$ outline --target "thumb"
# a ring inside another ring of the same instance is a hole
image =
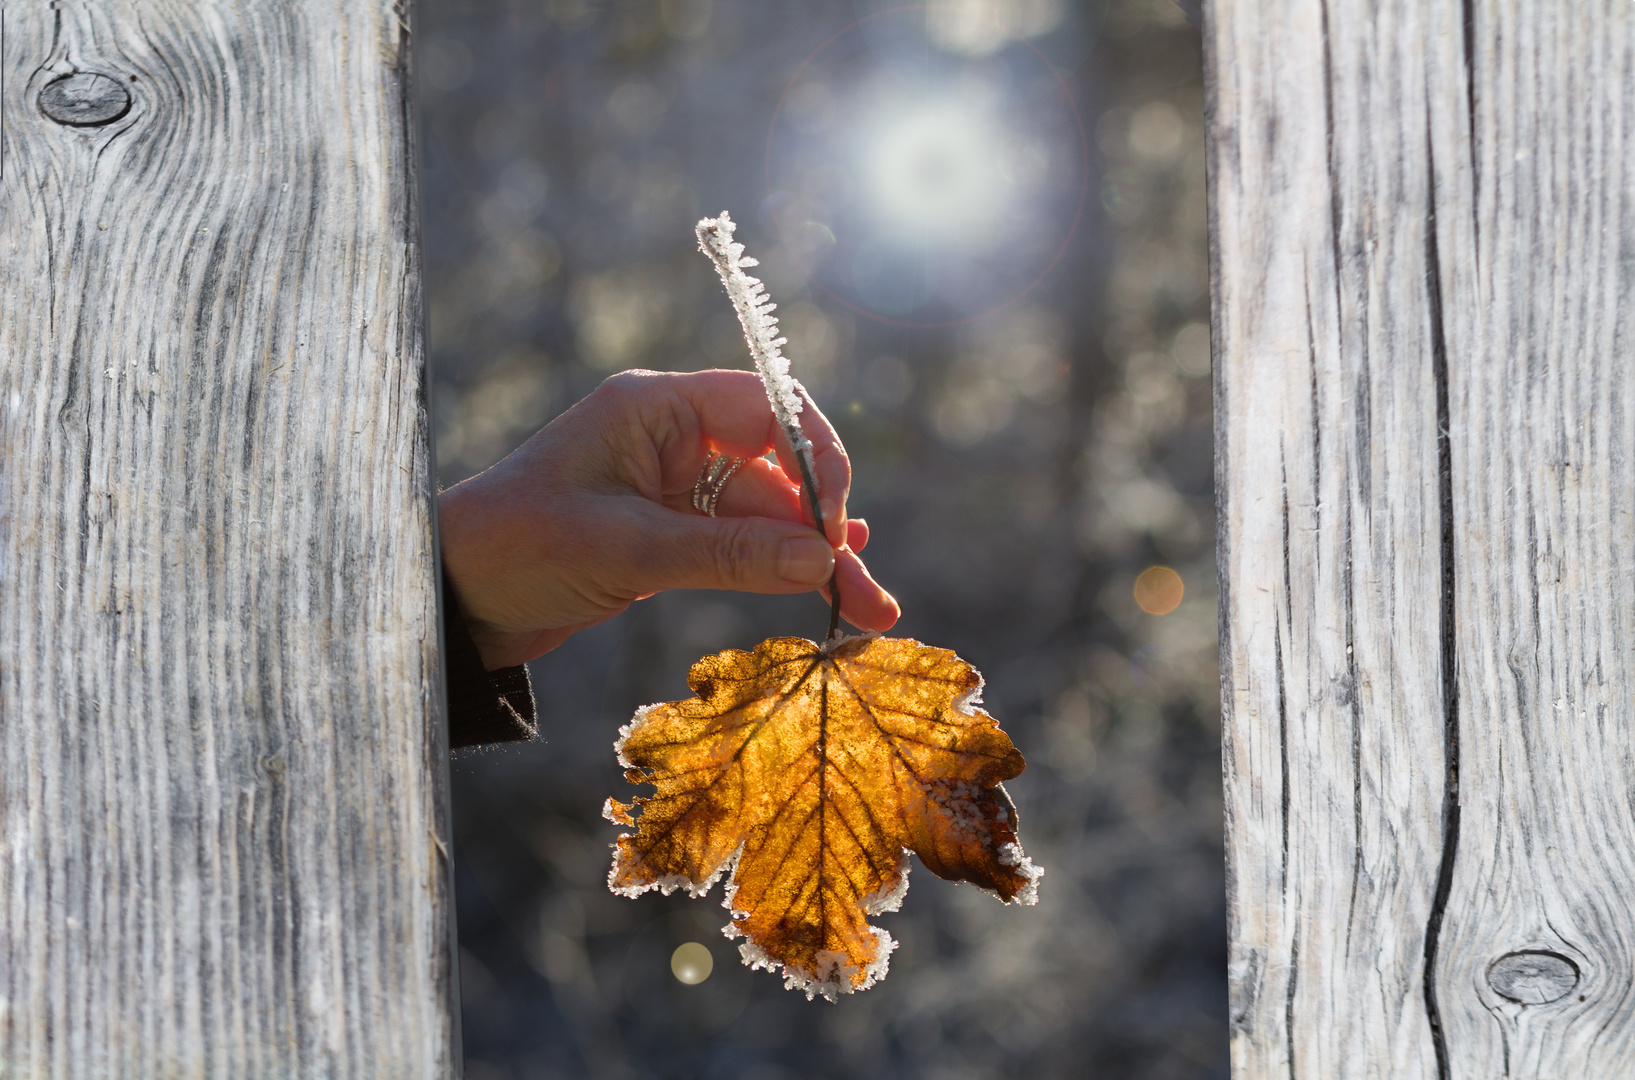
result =
[[[789,593],[813,590],[829,582],[835,563],[835,553],[828,541],[809,526],[794,522],[759,517],[709,518],[656,507],[657,512],[644,540],[650,547],[638,556],[643,564],[645,587],[655,591],[670,588],[711,588],[763,593]]]

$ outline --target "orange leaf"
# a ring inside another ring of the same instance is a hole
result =
[[[971,882],[1009,902],[1034,903],[1040,874],[1017,845],[1015,808],[1000,782],[1022,773],[1025,761],[991,716],[978,707],[982,676],[953,653],[907,639],[848,638],[825,650],[802,638],[769,638],[750,652],[731,650],[697,661],[687,678],[696,698],[639,709],[615,746],[629,781],[656,785],[657,793],[626,806],[609,798],[604,814],[617,823],[639,827],[618,839],[609,886],[623,896],[682,888],[699,897],[730,869],[726,903],[733,913],[727,936],[748,938],[739,950],[750,967],[784,968],[787,986],[835,1000],[839,994],[867,988],[884,975],[894,942],[886,932],[868,924],[867,915],[897,909],[907,886],[907,848],[940,877]]]

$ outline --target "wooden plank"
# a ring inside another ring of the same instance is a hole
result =
[[[1628,5],[1348,4],[1318,0],[1214,0],[1205,33],[1208,70],[1234,1070],[1239,1077],[1618,1076],[1631,1057],[1635,847],[1631,810],[1630,686],[1635,685],[1635,409],[1630,399],[1631,204],[1632,28]]]
[[[1436,983],[1450,1052],[1459,1047],[1461,1076],[1627,1076],[1635,1058],[1635,579],[1635,12],[1627,2],[1562,5],[1483,4],[1473,14],[1474,157],[1459,173],[1472,180],[1475,230],[1458,241],[1475,273],[1458,323],[1450,325],[1450,365],[1460,724],[1460,834]]]
[[[446,1076],[456,1061],[432,503],[405,16],[389,1],[269,3],[152,1],[10,5],[3,13],[3,181],[0,185],[0,1074],[11,1076]],[[47,87],[76,71],[83,85]]]
[[[1426,283],[1428,195],[1423,166],[1426,143],[1424,60],[1399,66],[1419,73],[1381,81],[1350,25],[1329,23],[1359,12],[1309,3],[1219,4],[1211,8],[1211,159],[1217,364],[1217,442],[1230,894],[1233,1056],[1238,1076],[1418,1076],[1435,1074],[1421,991],[1424,954],[1417,942],[1428,922],[1440,863],[1443,717],[1438,595],[1442,569],[1433,325]],[[1410,25],[1401,36],[1423,40],[1424,30]]]

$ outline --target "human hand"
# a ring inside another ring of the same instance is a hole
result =
[[[668,588],[715,588],[767,593],[825,592],[833,571],[847,621],[862,629],[886,631],[897,621],[899,606],[870,576],[857,554],[869,539],[866,523],[845,517],[850,464],[835,431],[807,397],[800,418],[813,449],[826,537],[817,535],[799,484],[799,467],[771,411],[760,380],[752,371],[717,370],[686,374],[632,371],[613,376],[494,467],[441,493],[439,505],[443,566],[487,669],[523,663],[555,648],[573,633],[612,618],[636,601]],[[692,488],[710,449],[746,459],[721,492],[713,519],[691,509]],[[779,467],[761,456],[774,449]]]

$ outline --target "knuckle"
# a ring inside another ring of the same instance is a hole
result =
[[[722,581],[735,585],[749,584],[757,578],[761,556],[761,545],[748,527],[735,525],[723,530],[719,535],[715,547],[717,570]]]
[[[652,377],[657,373],[641,369],[630,369],[610,376],[603,380],[594,392],[595,396],[611,403],[626,402],[642,393],[649,384]]]
[[[836,442],[820,450],[817,456],[821,459],[820,467],[825,479],[834,480],[844,486],[849,486],[852,474],[849,457],[843,446]]]
[[[849,455],[844,445],[837,434],[833,434],[815,449],[815,457],[834,462],[849,467]]]

